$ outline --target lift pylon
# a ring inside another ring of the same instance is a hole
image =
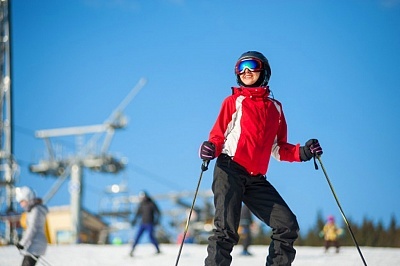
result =
[[[30,165],[30,171],[45,176],[56,176],[57,180],[51,189],[43,198],[46,203],[56,193],[66,179],[70,176],[70,182],[69,186],[71,209],[71,223],[73,230],[71,235],[73,243],[78,243],[81,224],[82,190],[83,192],[83,168],[87,168],[94,171],[105,173],[117,174],[124,169],[127,162],[124,158],[120,159],[114,157],[108,151],[115,130],[123,128],[127,125],[127,120],[123,113],[124,110],[134,97],[146,83],[146,79],[141,78],[136,85],[120,104],[112,113],[110,117],[101,124],[77,127],[73,127],[39,130],[34,133],[36,137],[44,140],[46,147],[48,158],[40,160],[39,164],[34,164]],[[77,145],[76,150],[72,156],[64,157],[60,156],[56,153],[51,140],[55,138],[65,136],[71,136],[75,137],[80,145]],[[90,139],[87,143],[83,144],[81,140],[82,136],[92,134]],[[103,136],[103,143],[98,143]],[[101,148],[97,149],[100,144]]]
[[[19,171],[19,167],[13,155],[13,138],[12,103],[11,62],[11,34],[10,3],[6,0],[2,0],[0,3],[0,86],[0,208],[0,221],[1,225],[0,228],[4,230],[4,235],[0,240],[6,244],[13,242],[17,235],[15,225],[18,221],[18,217],[15,216],[15,206],[13,206],[14,186],[16,177]]]

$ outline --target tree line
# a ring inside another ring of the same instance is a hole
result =
[[[353,246],[355,245],[352,237],[349,231],[348,226],[349,225],[359,246],[382,247],[391,247],[400,248],[400,225],[398,224],[394,215],[392,215],[389,224],[385,226],[382,221],[375,222],[365,217],[360,225],[348,218],[348,225],[344,221],[339,223],[339,219],[336,219],[338,227],[343,228],[343,234],[340,236],[339,241],[341,246]],[[318,213],[316,224],[305,233],[300,235],[300,237],[296,240],[295,245],[300,246],[323,246],[324,241],[322,237],[320,237],[320,233],[325,223],[326,222],[321,213]],[[254,236],[253,245],[269,245],[270,241],[271,229],[264,227],[259,230],[258,234]]]

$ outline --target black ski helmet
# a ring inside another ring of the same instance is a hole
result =
[[[268,83],[271,75],[271,69],[268,61],[266,57],[261,53],[257,51],[249,51],[244,53],[238,58],[237,62],[247,58],[256,58],[262,61],[263,63],[263,67],[264,71],[262,71],[261,70],[259,79],[255,84],[251,85],[255,87],[260,86],[267,86]],[[236,75],[237,80],[237,84],[241,86],[245,86],[242,82],[239,76],[240,75]]]

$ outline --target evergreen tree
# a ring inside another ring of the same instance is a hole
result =
[[[375,230],[373,223],[366,218],[364,218],[363,221],[361,228],[360,234],[358,238],[356,239],[359,241],[359,245],[366,246],[374,246],[375,240]]]
[[[388,233],[386,232],[382,221],[379,221],[376,228],[375,232],[376,240],[375,246],[378,247],[386,246],[385,245],[386,240],[387,242],[388,237]]]
[[[400,247],[400,227],[397,227],[397,224],[396,219],[394,215],[392,215],[391,218],[387,234],[387,246],[390,247]]]

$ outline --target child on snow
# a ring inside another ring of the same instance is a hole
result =
[[[325,252],[327,252],[330,247],[333,246],[336,248],[336,253],[339,253],[339,249],[340,247],[339,242],[338,240],[339,236],[343,234],[343,229],[339,228],[336,226],[334,217],[332,215],[328,216],[327,221],[323,228],[324,229],[320,232],[320,236],[325,238],[324,239],[325,243],[324,242]]]

